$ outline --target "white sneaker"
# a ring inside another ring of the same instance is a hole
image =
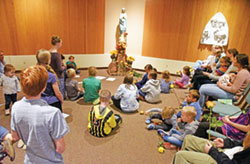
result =
[[[6,109],[5,112],[5,116],[11,115],[10,114],[10,109]]]

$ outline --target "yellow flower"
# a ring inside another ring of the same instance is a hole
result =
[[[126,59],[128,60],[133,61],[135,61],[134,57],[130,56]]]
[[[110,52],[111,56],[113,54],[118,54],[117,50],[114,50]]]
[[[215,105],[215,103],[211,101],[207,101],[206,104],[207,107],[209,108],[213,108]]]
[[[161,154],[162,153],[166,150],[162,147],[159,147],[158,150]]]

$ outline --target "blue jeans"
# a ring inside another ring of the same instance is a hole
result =
[[[10,107],[11,102],[13,105],[17,100],[17,94],[4,94],[5,100],[5,109],[9,109]]]
[[[193,66],[194,71],[195,70],[197,69],[202,67],[200,66],[204,63],[200,60],[198,60],[194,63],[196,64]]]
[[[0,141],[3,140],[4,137],[9,133],[8,130],[1,126],[0,127]]]
[[[65,99],[65,89],[64,78],[59,78],[59,89],[62,94],[64,99]]]
[[[146,95],[146,93],[141,91],[140,89],[139,91],[139,95],[141,95],[144,99]]]
[[[172,136],[174,134],[181,135],[181,134],[178,130],[174,129],[171,129],[170,131],[170,135],[168,135],[170,136],[166,135],[163,137],[164,141],[168,142],[179,147],[181,147],[183,142],[183,141],[180,140]]]
[[[227,92],[224,90],[218,87],[217,84],[206,84],[202,85],[199,91],[200,95],[199,103],[202,108],[204,107],[206,100],[207,96],[210,96],[217,99],[233,99],[233,100],[235,99],[235,95],[231,93]]]

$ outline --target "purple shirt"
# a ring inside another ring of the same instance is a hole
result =
[[[41,98],[44,100],[49,104],[51,104],[59,101],[59,100],[56,96],[52,86],[54,83],[58,83],[57,82],[56,76],[53,73],[49,72],[48,71],[48,76],[47,85],[45,91],[42,93]]]
[[[169,93],[170,92],[170,88],[171,82],[170,81],[168,82],[165,81],[165,79],[161,79],[161,85],[160,83],[161,93]]]
[[[220,128],[222,128],[223,134],[233,139],[239,140],[243,140],[246,134],[246,132],[244,132],[228,124],[224,123],[224,125]],[[246,109],[248,110],[246,114],[241,113],[240,116],[239,116],[235,119],[231,119],[231,121],[238,124],[245,125],[245,126],[249,125],[250,121],[250,106]]]
[[[182,78],[179,80],[177,81],[179,82],[183,84],[183,85],[187,85],[189,82],[189,77],[187,75],[183,74],[182,73]]]

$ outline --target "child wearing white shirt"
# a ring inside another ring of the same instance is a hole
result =
[[[139,98],[138,100],[139,95],[139,92],[136,86],[136,85],[133,84],[133,76],[129,75],[126,75],[124,79],[123,84],[120,85],[116,93],[112,96],[112,100],[114,104],[116,107],[124,112],[135,112],[139,107],[139,102],[138,104]]]
[[[15,75],[15,70],[14,66],[10,64],[6,64],[4,68],[4,75],[1,76],[0,81],[0,85],[2,86],[3,94],[4,92],[5,102],[5,114],[7,117],[10,113],[10,106],[11,102],[13,105],[17,100],[17,92],[20,92],[21,90],[20,84],[18,79]]]

